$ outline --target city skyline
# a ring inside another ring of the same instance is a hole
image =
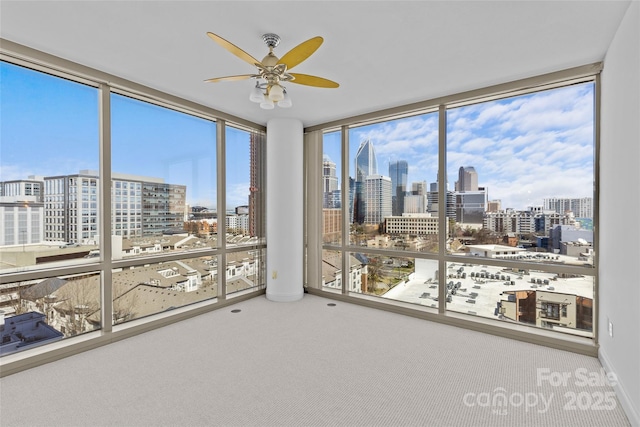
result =
[[[593,162],[595,150],[594,137],[593,83],[583,83],[556,89],[450,109],[447,113],[447,188],[453,192],[460,167],[474,167],[478,174],[478,186],[486,188],[489,200],[501,200],[503,209],[525,210],[530,206],[541,206],[545,198],[570,198],[593,197],[594,169]],[[353,158],[360,143],[365,140],[370,140],[376,151],[379,172],[388,170],[389,163],[401,160],[408,161],[408,184],[425,181],[427,185],[436,182],[438,167],[438,113],[429,113],[405,118],[349,129],[350,176],[354,176]],[[324,135],[324,152],[336,165],[337,171],[341,168],[339,131]]]

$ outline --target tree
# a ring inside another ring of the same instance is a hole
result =
[[[352,224],[351,229],[351,234],[353,237],[353,243],[357,245],[359,245],[364,242],[366,242],[367,235],[366,237],[364,226],[361,224]]]
[[[461,229],[459,225],[458,226],[454,218],[448,218],[449,233],[450,237],[454,238],[455,237],[459,237],[461,234]]]
[[[130,288],[121,282],[114,283],[112,292],[113,296],[113,320],[114,324],[122,323],[136,318],[136,307],[138,303],[138,296],[136,292],[136,286]]]
[[[15,315],[21,314],[27,311],[23,304],[23,300],[25,291],[29,286],[25,282],[21,282],[16,284],[18,288],[17,292],[8,293],[2,295],[7,295],[10,299],[10,303]]]
[[[87,321],[88,317],[96,312],[100,309],[100,288],[99,277],[93,276],[69,281],[55,293],[58,301],[55,306],[56,311],[64,316],[64,322],[66,336],[73,336],[91,330]]]
[[[370,258],[367,267],[367,292],[374,293],[376,288],[377,283],[381,280],[382,268],[382,263],[379,258]]]

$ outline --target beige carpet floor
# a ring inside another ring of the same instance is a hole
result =
[[[629,426],[611,386],[601,381],[601,366],[598,359],[453,327],[306,294],[301,302],[274,303],[261,296],[178,323],[0,379],[0,426],[11,426]]]

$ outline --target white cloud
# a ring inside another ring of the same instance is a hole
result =
[[[593,85],[581,84],[558,89],[451,109],[447,111],[447,152],[448,188],[453,189],[460,166],[473,166],[478,173],[479,185],[487,188],[490,199],[501,199],[503,207],[522,209],[534,205],[542,205],[544,197],[588,197],[593,195],[593,170],[594,148],[593,121]],[[435,182],[438,168],[438,118],[436,113],[352,129],[350,136],[352,149],[365,139],[372,140],[376,151],[379,173],[386,174],[389,160],[407,160],[409,167],[409,183],[418,181]],[[352,163],[355,152],[350,153]]]
[[[438,163],[438,125],[437,114],[427,114],[353,129],[350,134],[351,164],[355,155],[355,150],[362,141],[369,139],[374,144],[378,166],[378,173],[385,175],[388,174],[388,162],[398,160],[406,160],[409,166],[408,187],[412,182],[421,181],[433,182],[436,178]]]
[[[250,186],[248,181],[243,183],[235,183],[227,186],[226,193],[226,199],[227,209],[232,209],[238,206],[248,205],[249,190]]]
[[[458,108],[449,112],[449,122],[447,162],[451,187],[457,176],[457,169],[461,166],[474,166],[479,176],[479,185],[488,188],[490,198],[501,199],[504,207],[523,209],[530,205],[541,205],[545,197],[583,197],[592,195],[593,169],[593,94],[588,85],[577,85],[570,87],[504,100]]]

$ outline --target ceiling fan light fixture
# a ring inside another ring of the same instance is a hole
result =
[[[289,108],[292,106],[292,102],[290,97],[286,91],[285,89],[283,99],[277,103],[278,106],[282,108]]]
[[[268,91],[269,95],[269,99],[274,102],[278,102],[283,100],[284,98],[284,91],[282,87],[278,84],[271,85]]]
[[[275,105],[273,101],[266,96],[263,96],[263,99],[261,103],[260,102],[260,107],[263,109],[273,109]]]
[[[249,97],[250,101],[255,103],[259,103],[263,102],[264,98],[264,94],[260,88],[258,82],[255,87],[252,90]]]

